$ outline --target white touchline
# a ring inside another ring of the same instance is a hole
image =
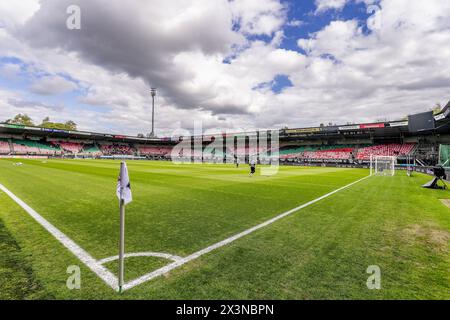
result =
[[[142,276],[136,279],[124,284],[123,290],[128,290],[140,284],[162,275],[180,266],[216,249],[226,245],[257,230],[267,226],[278,220],[283,218],[306,207],[324,199],[338,192],[364,180],[370,177],[370,175],[365,177],[335,190],[322,196],[297,207],[276,216],[264,222],[246,230],[221,241],[196,252],[188,256]]]
[[[276,216],[264,222],[239,233],[196,252],[184,258],[173,255],[162,253],[130,253],[126,256],[158,256],[174,260],[174,262],[152,272],[146,274],[129,282],[124,284],[122,290],[127,290],[162,275],[195,259],[203,255],[228,244],[257,230],[267,226],[289,215],[326,198],[338,192],[364,180],[370,177],[369,175],[306,203]],[[100,260],[96,260],[72,240],[35,211],[0,183],[0,189],[4,192],[59,241],[81,261],[114,290],[118,289],[118,278],[101,264],[108,262],[113,261],[118,257],[114,256]]]
[[[51,234],[60,242],[82,262],[112,288],[116,291],[118,284],[117,277],[102,265],[71,239],[55,227],[33,209],[11,192],[4,186],[0,183],[0,189],[19,205],[33,218]]]

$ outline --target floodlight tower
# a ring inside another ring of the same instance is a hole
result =
[[[156,88],[154,88],[152,87],[150,91],[152,98],[152,128],[150,136],[153,137],[155,136],[154,129],[154,110],[155,104]]]

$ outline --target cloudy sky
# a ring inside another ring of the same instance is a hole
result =
[[[429,109],[437,103],[446,104],[450,97],[450,1],[445,0],[127,0],[22,0],[18,1],[0,1],[0,122],[19,113],[27,113],[37,122],[47,116],[56,121],[74,120],[84,130],[130,134],[149,133],[151,124],[151,108],[150,87],[157,87],[156,110],[156,127],[158,135],[170,135],[174,129],[193,127],[194,121],[201,121],[204,129],[208,131],[311,126],[326,123],[366,122],[398,119],[408,114]],[[77,5],[81,12],[81,29],[67,29],[67,20],[73,21],[67,11],[70,5]]]

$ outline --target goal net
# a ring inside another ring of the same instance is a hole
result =
[[[395,169],[396,157],[392,156],[371,156],[370,167],[370,173],[375,175],[394,176],[395,172]]]

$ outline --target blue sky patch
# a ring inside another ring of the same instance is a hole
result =
[[[285,88],[292,87],[293,85],[288,76],[284,75],[276,75],[273,80],[272,80],[268,82],[263,82],[254,87],[253,90],[260,90],[269,89],[276,94],[278,94],[282,92]]]

